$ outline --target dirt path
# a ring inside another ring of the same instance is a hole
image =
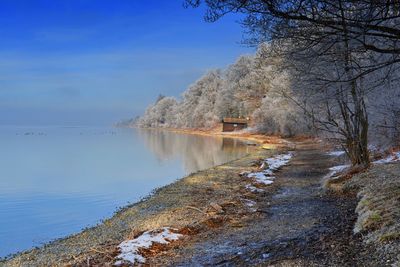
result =
[[[240,226],[226,224],[207,233],[201,233],[195,236],[183,246],[179,246],[158,257],[152,259],[152,264],[176,266],[202,266],[206,265],[239,266],[252,266],[256,265],[271,266],[385,266],[378,259],[374,259],[372,250],[363,246],[360,239],[352,234],[352,229],[355,219],[355,198],[350,196],[335,196],[326,194],[321,187],[321,179],[328,173],[328,167],[333,166],[332,158],[323,153],[316,145],[308,143],[298,146],[295,156],[289,164],[279,171],[276,181],[277,190],[273,194],[263,195],[257,199],[257,215],[248,217],[244,216]]]

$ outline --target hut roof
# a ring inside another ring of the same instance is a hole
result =
[[[223,122],[228,123],[233,123],[244,124],[248,123],[248,120],[244,118],[223,118]]]

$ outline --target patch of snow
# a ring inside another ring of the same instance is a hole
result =
[[[274,171],[280,168],[285,165],[289,162],[293,155],[290,151],[289,153],[285,154],[278,155],[272,158],[269,158],[264,161],[268,164],[268,169],[272,171]]]
[[[257,182],[262,184],[269,185],[273,183],[273,181],[269,178],[273,178],[271,177],[265,177],[263,178],[257,178],[256,180]]]
[[[263,259],[266,259],[270,257],[270,253],[263,253],[262,255]]]
[[[262,179],[266,177],[267,176],[263,173],[265,172],[253,172],[255,173],[250,173],[246,176],[249,178]]]
[[[397,152],[385,158],[378,160],[374,161],[373,164],[383,164],[387,163],[400,161],[400,152]]]
[[[326,154],[332,156],[333,156],[337,157],[342,155],[345,154],[345,151],[339,150],[337,151],[331,151]]]
[[[276,177],[270,176],[270,172],[254,172],[256,173],[251,173],[247,175],[248,178],[252,178],[254,179],[259,183],[260,183],[268,185],[273,183],[273,181],[272,180]],[[271,173],[272,175],[272,172]]]
[[[337,166],[336,166],[329,168],[330,172],[323,178],[326,179],[327,179],[332,177],[338,173],[350,167],[350,165],[339,165]]]
[[[268,176],[272,176],[273,174],[273,170],[272,170],[268,168],[269,169],[266,169],[263,171],[264,175]]]
[[[389,157],[374,161],[373,160],[373,164],[383,164],[388,163],[393,161],[393,156],[389,156]]]
[[[292,157],[294,153],[290,152],[286,154],[284,154],[278,155],[271,158],[266,159],[261,166],[262,166],[263,169],[267,164],[268,168],[262,171],[258,172],[247,173],[247,177],[255,179],[256,182],[259,183],[263,184],[268,185],[272,184],[275,178],[272,173],[288,163]]]
[[[264,192],[264,190],[256,187],[252,185],[249,184],[244,187],[252,192],[257,193]]]
[[[242,200],[246,206],[251,207],[255,206],[256,204],[256,202],[252,200],[246,199],[242,199]]]
[[[150,248],[154,243],[167,244],[174,240],[178,240],[183,235],[172,232],[171,230],[175,230],[168,227],[165,227],[160,230],[153,230],[144,232],[143,234],[136,238],[131,240],[127,240],[119,244],[118,247],[120,250],[120,254],[115,258],[119,261],[115,261],[115,265],[121,265],[125,262],[129,262],[133,264],[138,263],[145,263],[146,259],[140,254],[139,249],[142,248]]]
[[[342,171],[351,166],[349,165],[337,165],[339,166],[335,166],[328,169],[332,171],[338,172]]]

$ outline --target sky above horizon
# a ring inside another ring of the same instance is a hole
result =
[[[204,9],[183,9],[182,0],[163,1],[155,0],[73,0],[34,0],[0,0],[0,125],[110,125],[118,120],[130,118],[143,113],[147,105],[153,102],[159,94],[178,96],[192,83],[208,70],[223,67],[233,63],[239,55],[251,53],[255,50],[241,45],[242,27],[236,22],[239,18],[234,15],[227,16],[215,23],[206,23],[203,19]]]

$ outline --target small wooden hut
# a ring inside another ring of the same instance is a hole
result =
[[[230,132],[240,130],[246,128],[247,128],[249,119],[243,118],[225,118],[222,120],[223,126],[223,132]]]

